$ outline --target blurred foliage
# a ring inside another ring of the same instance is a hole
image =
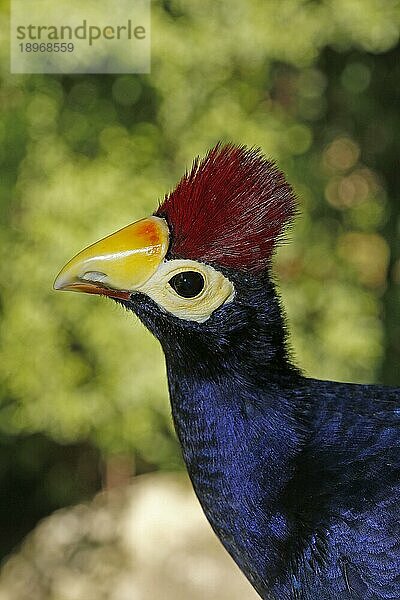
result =
[[[84,76],[9,75],[7,41],[3,36],[1,57],[0,122],[1,358],[0,362],[1,398],[0,431],[6,436],[41,433],[61,444],[87,440],[104,455],[134,453],[139,471],[179,468],[181,461],[170,418],[161,348],[135,319],[104,298],[52,293],[52,282],[61,265],[83,246],[153,211],[157,202],[175,183],[195,155],[202,154],[219,140],[259,146],[283,168],[299,197],[301,213],[291,233],[291,242],[279,251],[275,265],[288,315],[296,362],[311,376],[354,381],[396,383],[400,348],[400,305],[397,292],[400,281],[399,200],[399,105],[400,53],[399,49],[400,3],[396,0],[256,1],[154,1],[152,12],[152,75]],[[5,2],[1,2],[2,36],[8,27]]]
[[[1,492],[0,499],[0,557],[6,555],[31,530],[33,525],[44,516],[68,504],[74,504],[92,498],[100,486],[99,459],[97,450],[88,444],[60,445],[40,434],[25,437],[13,436],[2,436],[0,440],[0,454],[1,458],[0,469]]]

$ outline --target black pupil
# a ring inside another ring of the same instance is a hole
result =
[[[169,283],[174,290],[175,290],[177,294],[185,298],[191,298],[195,297],[200,294],[203,289],[204,285],[204,278],[200,273],[192,271],[185,271],[187,272],[182,272],[172,277],[169,281]]]

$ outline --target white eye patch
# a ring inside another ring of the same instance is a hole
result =
[[[213,312],[223,304],[232,301],[235,293],[233,284],[221,273],[209,265],[190,260],[172,260],[161,263],[154,275],[137,290],[146,294],[163,309],[181,319],[203,323],[210,317]]]

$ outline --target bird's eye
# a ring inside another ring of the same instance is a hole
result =
[[[204,279],[202,275],[198,272],[194,271],[185,271],[177,274],[172,277],[169,281],[170,286],[172,287],[179,296],[186,298],[194,298],[199,295],[202,291],[204,287]]]
[[[233,285],[223,274],[209,265],[188,259],[176,259],[174,260],[164,260],[152,277],[141,286],[139,291],[147,295],[164,310],[183,320],[204,323],[211,315],[216,310],[223,304],[232,301],[235,293]]]

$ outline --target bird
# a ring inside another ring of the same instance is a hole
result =
[[[304,375],[293,359],[288,338],[288,325],[272,270],[274,253],[300,209],[292,188],[273,160],[268,159],[258,147],[218,143],[202,158],[196,158],[172,192],[165,195],[154,213],[87,247],[68,262],[56,278],[53,288],[107,296],[134,313],[160,342],[164,353],[173,420],[193,489],[214,532],[262,599],[269,600],[354,600],[400,599],[400,388],[319,380]]]

